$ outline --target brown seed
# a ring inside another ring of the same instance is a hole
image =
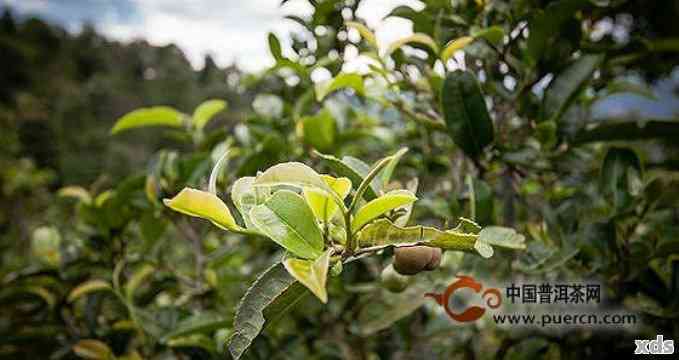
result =
[[[409,246],[407,247],[399,247],[394,250],[394,261],[393,265],[395,270],[402,275],[413,275],[423,271],[432,260],[434,252],[434,249],[426,246]]]

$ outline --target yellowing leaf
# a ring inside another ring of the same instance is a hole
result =
[[[396,190],[388,193],[369,202],[359,209],[356,213],[352,223],[352,231],[355,232],[361,229],[365,225],[374,219],[398,207],[412,203],[418,199],[414,194],[407,190]]]
[[[324,244],[322,236],[312,211],[301,196],[289,190],[278,190],[264,204],[253,207],[250,213],[250,219],[259,231],[298,257],[309,259],[314,259],[322,254]]]
[[[189,188],[185,188],[177,195],[171,199],[164,199],[164,204],[174,210],[181,213],[196,217],[207,219],[217,226],[225,230],[240,231],[244,230],[236,223],[230,211],[224,202],[215,195],[204,191]]]
[[[115,134],[128,129],[143,127],[156,126],[181,127],[183,124],[184,114],[171,107],[165,106],[154,106],[156,107],[142,108],[131,112],[118,119],[111,131],[111,134]]]
[[[428,47],[434,51],[434,53],[439,53],[439,49],[436,43],[429,35],[422,33],[416,33],[414,34],[396,41],[391,44],[388,48],[385,55],[388,56],[398,49],[404,45],[411,43],[416,43],[428,46]]]
[[[353,28],[357,30],[363,39],[367,41],[374,49],[378,49],[378,44],[375,36],[373,32],[363,24],[356,22],[349,21],[344,24],[349,28]]]
[[[335,214],[339,208],[332,198],[327,193],[310,188],[304,188],[303,193],[304,197],[312,210],[316,218],[323,222],[329,221]],[[321,175],[322,178],[332,190],[338,195],[340,199],[344,199],[347,196],[351,189],[352,184],[350,180],[344,177],[340,178],[336,178],[326,175]]]
[[[451,41],[447,44],[442,52],[440,57],[444,64],[453,56],[455,52],[462,49],[474,41],[474,38],[470,36],[464,36]]]
[[[284,265],[287,271],[297,280],[310,290],[321,302],[326,303],[327,301],[327,293],[326,284],[331,250],[327,250],[319,257],[315,260],[307,260],[290,258],[284,261]]]
[[[75,354],[82,358],[86,359],[95,360],[108,360],[113,359],[113,354],[110,348],[104,343],[98,340],[90,339],[84,339],[86,340],[81,340],[73,346],[73,350]]]
[[[208,100],[202,103],[194,110],[193,117],[193,123],[196,128],[201,129],[218,113],[225,109],[227,105],[225,101],[221,100],[211,99],[213,100]]]
[[[297,162],[288,162],[272,166],[261,174],[257,176],[253,184],[255,186],[267,186],[288,185],[301,188],[310,187],[326,192],[332,196],[337,204],[342,200],[335,197],[333,192],[317,172],[305,164]]]
[[[96,279],[92,280],[89,280],[82,283],[72,290],[69,294],[67,300],[68,302],[72,302],[76,300],[84,295],[94,292],[107,290],[111,290],[111,285],[107,281]]]

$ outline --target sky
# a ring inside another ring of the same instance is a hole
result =
[[[142,38],[154,45],[176,44],[182,49],[195,68],[202,67],[205,54],[211,54],[218,65],[225,66],[235,62],[242,68],[249,71],[258,71],[274,63],[269,51],[266,38],[269,31],[278,34],[285,46],[289,44],[289,32],[302,30],[302,26],[284,18],[285,15],[311,15],[312,8],[307,0],[291,0],[281,7],[280,0],[0,0],[3,7],[8,6],[20,16],[35,15],[60,24],[70,31],[77,32],[85,22],[93,23],[98,31],[116,40],[127,41]],[[362,2],[357,14],[376,30],[377,40],[384,44],[413,33],[410,21],[398,18],[383,19],[395,6],[406,5],[421,9],[422,5],[418,0],[367,0]]]
[[[228,66],[235,62],[241,68],[247,71],[260,71],[275,63],[268,50],[267,33],[275,32],[289,53],[290,33],[303,31],[301,25],[286,19],[285,15],[309,16],[313,9],[307,0],[290,0],[282,7],[279,0],[0,0],[0,7],[10,7],[15,14],[22,16],[36,15],[49,21],[60,24],[69,31],[78,32],[85,23],[92,23],[100,32],[113,39],[124,41],[143,39],[154,45],[162,46],[173,43],[180,47],[196,69],[202,68],[206,54],[210,54],[219,66]],[[656,84],[653,89],[658,99],[652,100],[629,94],[624,94],[612,96],[594,106],[594,117],[622,116],[632,112],[652,118],[675,118],[679,112],[679,99],[676,95],[676,90],[679,86],[679,69],[668,78]],[[399,18],[384,18],[395,6],[407,5],[419,10],[424,6],[419,0],[363,0],[356,15],[365,20],[374,31],[381,47],[412,33],[412,24],[407,20]],[[361,59],[348,59],[345,53],[345,70],[353,71],[361,67]]]

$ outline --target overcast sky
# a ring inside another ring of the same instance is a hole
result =
[[[301,26],[283,17],[288,14],[311,15],[312,8],[307,0],[291,0],[283,6],[279,6],[281,0],[0,0],[0,4],[8,6],[16,13],[23,16],[33,14],[61,24],[69,30],[77,32],[85,22],[93,23],[100,32],[112,38],[125,41],[142,38],[155,45],[174,43],[181,47],[195,68],[201,68],[205,54],[211,54],[217,63],[224,66],[236,61],[242,68],[253,71],[260,70],[274,62],[268,51],[266,36],[269,31],[276,32],[287,45],[290,31],[299,30]],[[407,20],[392,18],[382,21],[383,17],[396,6],[406,4],[420,9],[422,5],[418,0],[364,0],[357,14],[377,30],[377,36],[381,43],[387,43],[411,33],[411,25]]]

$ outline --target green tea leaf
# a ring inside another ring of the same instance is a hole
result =
[[[467,71],[457,70],[447,74],[442,88],[441,105],[449,133],[454,142],[470,157],[477,158],[481,155],[483,149],[493,141],[494,134],[493,123],[487,111],[486,104],[475,76]]]
[[[250,218],[250,212],[253,207],[264,203],[271,193],[271,189],[264,186],[254,186],[255,177],[243,177],[236,180],[233,184],[231,190],[231,197],[234,204],[239,211],[248,230],[257,231],[256,227]]]
[[[356,232],[369,222],[384,214],[401,206],[413,203],[417,198],[414,194],[407,190],[394,190],[367,203],[357,211],[351,225],[352,225],[352,231]]]
[[[215,195],[204,191],[189,188],[185,188],[177,195],[171,199],[164,199],[164,204],[174,210],[184,214],[209,220],[217,226],[225,230],[238,231],[243,230],[235,221],[230,211],[224,202]]]
[[[529,33],[526,52],[531,62],[536,64],[549,47],[554,45],[559,39],[561,29],[570,19],[574,18],[578,10],[590,4],[589,0],[561,0],[551,2],[543,11],[537,12],[528,23]]]
[[[208,100],[202,103],[194,110],[193,117],[193,122],[194,126],[198,129],[202,129],[215,115],[222,111],[226,108],[227,104],[224,100],[211,99],[213,100]]]
[[[307,187],[314,187],[324,191],[330,192],[330,189],[318,173],[308,166],[302,163],[296,162],[288,162],[275,165],[265,171],[257,176],[253,184],[256,186],[267,186],[288,185],[302,188]]]
[[[171,107],[165,106],[154,106],[156,107],[143,108],[132,111],[117,120],[111,131],[111,134],[116,134],[122,131],[135,128],[155,126],[182,127],[184,123],[184,119],[185,115]]]
[[[373,32],[366,26],[361,23],[350,21],[344,23],[349,28],[353,28],[357,30],[363,39],[367,42],[376,50],[378,49],[378,44],[375,36]]]
[[[134,296],[135,291],[144,281],[147,277],[153,274],[156,270],[154,267],[148,264],[145,264],[135,271],[126,284],[125,289],[126,298],[131,302]]]
[[[474,37],[468,36],[464,36],[459,38],[452,40],[448,42],[441,53],[440,57],[444,64],[458,51],[462,49],[474,41]]]
[[[67,300],[68,302],[72,302],[85,295],[93,292],[102,291],[107,291],[112,289],[110,284],[107,281],[96,279],[92,280],[89,280],[82,283],[73,289],[69,294]]]
[[[282,50],[280,42],[276,35],[272,33],[269,33],[267,38],[268,40],[269,49],[274,59],[278,62],[278,61],[283,59]]]
[[[108,345],[98,340],[90,339],[84,339],[73,345],[73,352],[80,357],[84,359],[97,360],[110,360],[115,359],[112,350],[108,346]]]
[[[387,219],[380,219],[362,228],[357,237],[361,247],[390,246],[425,245],[435,247],[439,247],[446,250],[451,250],[473,252],[478,238],[477,234],[466,233],[458,232],[454,230],[447,230],[443,231],[430,227],[418,225],[418,226],[403,227],[395,225]]]
[[[391,156],[391,159],[384,169],[381,173],[381,179],[382,187],[386,187],[390,181],[394,171],[399,162],[403,155],[410,150],[406,147],[405,147],[398,150],[395,154]]]
[[[208,191],[213,194],[217,196],[217,189],[216,187],[218,178],[222,172],[224,167],[227,162],[227,160],[230,156],[231,152],[228,148],[222,155],[212,169],[209,179],[208,184]]]
[[[473,38],[482,38],[486,40],[495,46],[501,42],[504,35],[504,30],[499,26],[492,26],[487,28],[481,29],[472,33]]]
[[[517,233],[515,229],[511,228],[496,226],[489,226],[484,228],[480,231],[478,240],[487,244],[511,249],[524,250],[526,249],[525,238],[522,234]]]
[[[332,148],[335,143],[336,131],[336,123],[334,118],[328,110],[324,110],[313,116],[307,116],[300,119],[302,123],[303,135],[304,142],[312,147],[321,151],[326,151]]]
[[[422,33],[416,33],[411,35],[404,38],[398,40],[389,45],[386,51],[385,56],[389,56],[395,51],[407,44],[414,43],[424,45],[430,48],[435,54],[439,54],[439,49],[436,43],[429,35]]]
[[[317,219],[322,222],[327,222],[331,220],[339,208],[331,196],[324,192],[316,190],[313,188],[305,188],[303,191],[303,195]],[[340,199],[344,199],[350,192],[352,184],[348,178],[336,178],[326,175],[320,175],[328,185],[337,195]]]
[[[232,357],[237,360],[245,353],[264,326],[266,321],[270,319],[266,314],[271,314],[272,317],[279,317],[304,295],[308,294],[307,290],[291,276],[281,263],[276,263],[259,276],[247,291],[239,303],[234,320],[233,331],[227,346]],[[266,310],[276,308],[276,312],[270,313]]]
[[[579,91],[590,78],[603,59],[602,55],[583,55],[567,68],[555,77],[545,92],[542,114],[542,119],[557,121],[560,117],[570,105]]]
[[[350,157],[345,157],[341,160],[331,155],[328,155],[316,152],[317,155],[328,164],[328,165],[337,175],[349,178],[352,184],[360,184],[369,171],[369,166],[361,161]],[[374,184],[372,184],[365,192],[365,197],[369,200],[376,199],[379,193],[379,188],[375,188]]]
[[[352,73],[342,73],[331,79],[326,81],[320,82],[315,85],[315,89],[317,101],[322,101],[325,97],[333,92],[343,88],[352,88],[358,95],[365,96],[365,90],[362,76],[360,74]]]
[[[61,197],[68,197],[75,198],[85,204],[90,204],[92,201],[91,195],[89,193],[85,188],[78,186],[66,186],[58,190],[57,195]]]
[[[230,321],[222,317],[218,314],[209,312],[201,313],[189,317],[181,321],[169,332],[164,335],[160,340],[163,344],[176,338],[203,333],[209,333],[221,328],[223,328],[229,325]]]
[[[329,249],[323,253],[320,257],[315,260],[309,260],[290,258],[284,261],[283,263],[286,269],[292,276],[306,287],[323,303],[327,303],[327,296],[326,283],[331,251],[333,250]]]
[[[613,147],[608,150],[605,157],[601,168],[600,177],[600,185],[603,195],[616,210],[620,210],[630,205],[633,197],[630,193],[630,187],[635,177],[641,178],[642,167],[640,159],[632,149]]]
[[[289,251],[299,257],[307,259],[316,259],[322,254],[324,245],[322,236],[312,211],[301,196],[289,190],[278,190],[264,204],[253,207],[250,213],[250,218],[258,230]]]

